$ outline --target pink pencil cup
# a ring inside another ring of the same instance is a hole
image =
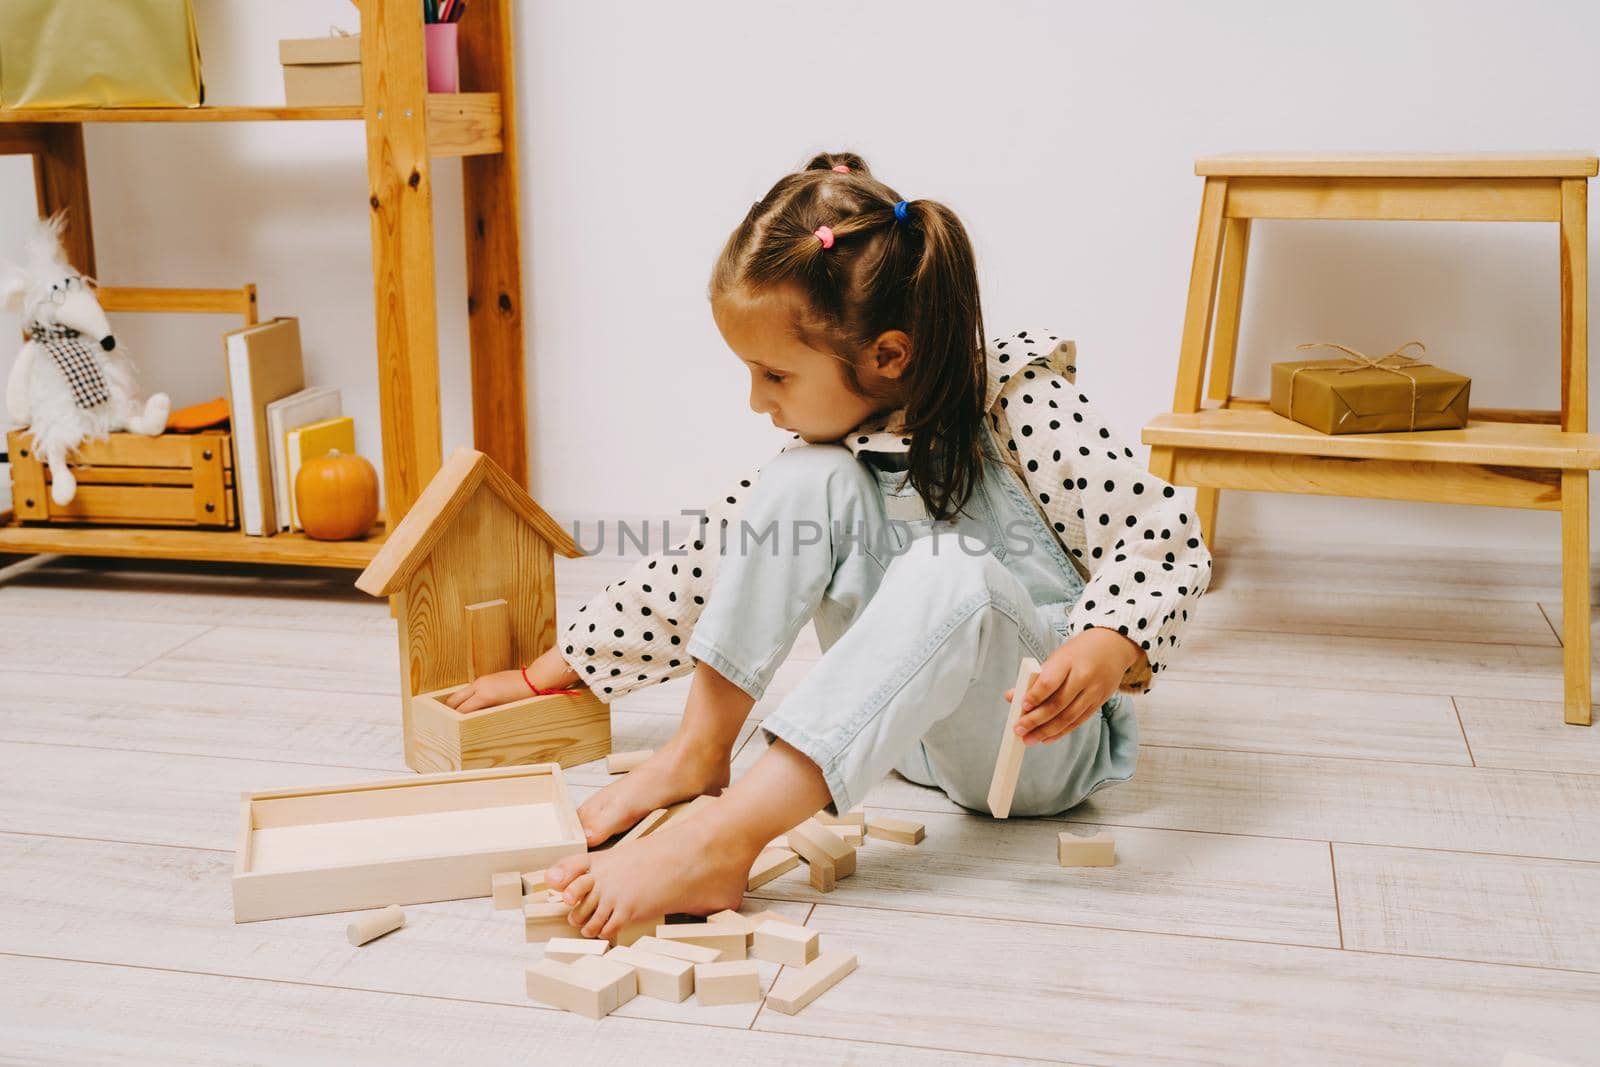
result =
[[[440,93],[459,93],[458,35],[456,23],[430,23],[424,25],[426,65],[429,92]]]

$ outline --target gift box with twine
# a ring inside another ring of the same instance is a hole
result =
[[[1337,359],[1280,362],[1272,364],[1270,406],[1274,412],[1326,434],[1365,433],[1462,428],[1468,421],[1470,378],[1443,369],[1407,353],[1406,349],[1426,350],[1421,341],[1411,341],[1376,359],[1341,344],[1320,342],[1297,345],[1297,349],[1332,348],[1344,353]]]

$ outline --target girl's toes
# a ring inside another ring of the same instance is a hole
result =
[[[591,872],[585,871],[570,882],[562,893],[563,900],[570,906],[576,907],[588,896],[594,884],[594,879]]]
[[[584,897],[572,910],[569,914],[569,924],[579,929],[584,928],[597,909],[599,902],[599,895],[592,891],[592,881],[591,886]]]
[[[587,852],[563,858],[544,872],[546,883],[551,889],[564,890],[574,878],[588,870],[589,858]]]
[[[602,933],[615,909],[610,901],[605,901],[598,905],[589,919],[582,928],[583,938],[594,939],[602,937]]]

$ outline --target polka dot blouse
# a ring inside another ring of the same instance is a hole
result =
[[[1146,692],[1171,659],[1211,575],[1211,560],[1192,509],[1169,484],[1150,474],[1116,438],[1077,385],[1075,343],[1044,332],[1022,331],[988,342],[988,417],[995,439],[1085,581],[1085,590],[1069,617],[1069,636],[1096,626],[1114,629],[1136,643],[1145,653],[1120,683],[1125,692]],[[719,531],[738,521],[742,503],[760,477],[759,465],[706,507],[694,535],[641,561],[580,608],[557,642],[565,661],[607,703],[645,686],[690,673],[696,661],[684,651],[716,577]],[[896,410],[857,427],[839,441],[853,452],[906,452],[911,441],[899,432],[904,414]],[[779,451],[803,444],[797,435]]]

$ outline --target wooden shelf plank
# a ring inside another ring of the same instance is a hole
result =
[[[1144,426],[1142,438],[1146,445],[1239,452],[1268,453],[1379,460],[1453,462],[1555,469],[1600,469],[1600,435],[1562,432],[1559,427],[1528,423],[1469,422],[1464,429],[1390,433],[1327,435],[1266,410],[1212,408],[1192,413],[1169,413],[1157,416]]]
[[[97,528],[13,525],[0,528],[0,554],[56,553],[70,555],[135,558],[155,558],[221,562],[334,567],[363,569],[383,544],[387,532],[381,521],[364,541],[320,542],[299,534],[284,533],[271,537],[250,537],[235,531],[212,531],[133,528]]]
[[[233,106],[208,106],[193,108],[80,108],[37,110],[0,108],[0,124],[234,122],[314,120],[362,120],[364,115],[362,106],[329,107]],[[430,154],[436,156],[466,156],[498,153],[501,149],[502,110],[500,93],[491,92],[427,94],[427,108]]]
[[[1201,176],[1360,177],[1457,177],[1461,178],[1578,177],[1595,176],[1600,163],[1592,153],[1573,152],[1513,153],[1247,153],[1206,156],[1196,159],[1195,174]]]
[[[87,108],[31,109],[0,108],[0,123],[86,123],[217,122],[299,120],[359,120],[363,117],[361,105],[328,107],[240,106],[217,106],[154,108]]]

